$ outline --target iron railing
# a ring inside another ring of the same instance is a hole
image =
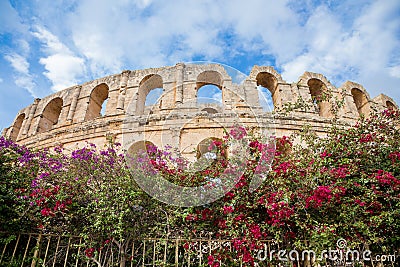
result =
[[[189,240],[182,238],[153,238],[131,239],[121,244],[115,241],[106,242],[100,247],[92,248],[86,244],[86,246],[82,237],[74,236],[66,236],[38,233],[24,233],[16,234],[0,233],[0,266],[29,266],[34,267],[38,266],[65,267],[69,266],[104,267],[121,266],[119,267],[169,266],[173,267],[208,266],[208,256],[215,250],[224,250],[228,252],[233,250],[232,240],[204,238],[193,238]],[[396,257],[384,262],[371,261],[358,265],[353,262],[324,262],[321,266],[397,266],[400,259],[396,254]],[[310,266],[310,261],[279,261],[273,262],[256,260],[255,266]],[[271,240],[263,240],[266,256],[271,251],[280,251],[279,244]],[[221,259],[221,266],[243,266],[241,259],[227,265]],[[252,251],[253,256],[257,258],[257,251]]]

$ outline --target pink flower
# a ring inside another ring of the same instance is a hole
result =
[[[208,263],[211,267],[213,265],[214,261],[214,257],[211,255],[209,255],[208,258]]]
[[[315,208],[321,207],[324,203],[329,203],[332,197],[332,192],[329,186],[319,186],[314,190],[314,194],[306,199],[306,208],[312,206]]]
[[[253,225],[250,227],[250,231],[255,239],[258,239],[262,237],[261,231],[259,225]]]
[[[238,126],[240,127],[236,127],[230,130],[230,134],[234,139],[239,140],[243,138],[243,137],[247,135],[246,129],[244,127]]]
[[[231,206],[224,206],[223,209],[223,213],[226,214],[232,213],[234,210],[235,209]]]

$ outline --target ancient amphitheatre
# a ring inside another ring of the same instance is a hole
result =
[[[382,94],[372,99],[361,84],[348,81],[336,89],[322,74],[306,72],[294,83],[285,82],[279,73],[271,66],[254,66],[248,76],[238,85],[221,64],[189,64],[179,63],[174,66],[139,70],[127,70],[65,89],[41,99],[35,99],[31,105],[20,110],[11,126],[3,131],[3,135],[27,147],[40,148],[62,145],[67,150],[83,146],[88,142],[101,146],[111,141],[124,143],[125,148],[132,151],[142,148],[147,141],[159,146],[170,145],[177,148],[189,157],[193,156],[201,141],[210,138],[222,138],[224,128],[239,123],[247,127],[263,127],[273,129],[277,137],[289,134],[306,123],[321,135],[332,120],[331,107],[332,101],[325,101],[315,104],[310,110],[293,112],[286,116],[273,116],[261,107],[257,87],[262,86],[270,91],[275,108],[281,107],[288,103],[294,102],[300,97],[307,102],[329,89],[332,98],[343,99],[343,105],[338,111],[339,121],[352,124],[361,114],[368,114],[371,109],[399,109],[392,98]],[[203,103],[197,100],[197,92],[205,85],[215,85],[222,93],[222,103]],[[162,95],[156,104],[146,105],[146,98],[151,90],[162,87]]]

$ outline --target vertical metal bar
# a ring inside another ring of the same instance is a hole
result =
[[[179,244],[179,238],[177,238],[175,242],[175,266],[178,267],[179,261],[178,257],[179,255],[179,246],[178,248]]]
[[[188,248],[189,246],[188,251],[188,267],[190,267],[191,263],[191,255],[190,251],[191,253],[190,248],[190,241],[187,242],[189,242],[188,245],[189,243]]]
[[[40,233],[37,240],[35,249],[32,262],[31,265],[31,267],[35,267],[37,262],[37,259],[39,254],[42,238],[42,233]]]
[[[132,243],[132,248],[131,263],[131,267],[133,267],[134,252],[134,246],[135,248],[134,244],[135,246],[135,241],[133,238]]]
[[[81,244],[82,238],[79,239],[79,244],[78,248],[77,257],[75,265],[75,267],[79,266],[78,265],[79,258],[80,254]]]
[[[202,265],[202,260],[203,256],[202,249],[202,239],[199,239],[198,243],[199,242],[200,257],[200,265]]]
[[[120,241],[119,244],[118,248],[117,261],[120,261],[121,259],[121,251],[123,247],[122,241]],[[115,257],[111,258],[114,259],[114,258]]]
[[[101,257],[102,251],[100,248],[98,255],[98,261],[101,265]]]
[[[19,234],[15,245],[13,253],[11,258],[11,262],[12,262],[16,252],[17,247],[19,243],[20,238],[20,234]]]
[[[62,236],[58,236],[58,238],[55,254],[54,253],[53,267],[54,267],[56,262],[58,250],[59,249],[59,245],[61,237]]]
[[[48,240],[46,249],[44,258],[43,263],[42,267],[43,266],[45,266],[46,261],[48,252],[51,239],[51,237],[52,236],[48,235]]]
[[[67,262],[69,251],[71,239],[71,236],[68,240],[68,242],[66,254],[64,262],[64,267],[68,266],[67,265]]]
[[[145,265],[145,254],[146,244],[146,240],[143,240],[143,249],[142,258],[143,256],[142,261],[142,266],[144,267]]]
[[[0,264],[1,263],[4,255],[7,247],[7,242],[4,246],[0,260]]]
[[[114,252],[112,248],[113,244],[112,242],[111,247],[111,257],[110,255],[111,259],[111,263],[112,265],[111,266],[115,265],[114,264]]]
[[[163,263],[166,264],[167,258],[167,252],[168,240],[168,236],[167,239],[165,241],[164,252]]]
[[[156,250],[156,239],[154,239],[153,242],[153,266],[155,266],[154,263],[155,265]]]
[[[26,256],[29,246],[31,238],[31,234],[29,234],[29,236],[25,250],[23,258],[21,265],[21,267],[23,267]]]

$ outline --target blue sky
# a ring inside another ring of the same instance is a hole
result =
[[[271,1],[263,0],[196,1],[178,0],[163,1],[141,0],[58,0],[0,0],[0,129],[9,126],[20,109],[32,103],[34,97],[43,97],[59,90],[110,74],[120,73],[124,69],[137,69],[173,65],[177,63],[201,60],[223,63],[248,74],[253,65],[273,65],[287,82],[295,82],[304,71],[323,73],[337,88],[346,80],[357,82],[366,87],[372,98],[384,92],[400,104],[400,0],[363,1],[359,0],[342,0],[338,1],[290,0]]]

